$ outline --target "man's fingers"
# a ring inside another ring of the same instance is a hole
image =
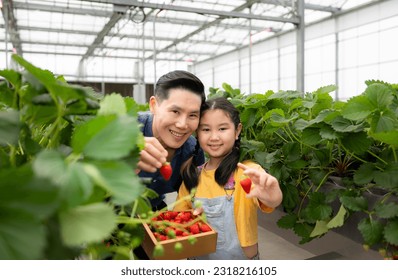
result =
[[[201,215],[199,214],[203,213],[203,208],[201,207],[197,208],[196,207],[193,211],[193,215]]]
[[[146,162],[139,161],[137,164],[137,169],[140,171],[144,171],[148,172],[153,173],[157,171],[157,168],[152,165],[145,163]]]
[[[152,150],[159,154],[159,156],[166,158],[168,153],[167,152],[166,150],[159,141],[159,140],[153,137],[146,137],[145,140],[146,144],[145,146],[145,150],[147,150],[147,147]]]

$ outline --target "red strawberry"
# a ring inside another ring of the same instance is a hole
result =
[[[211,227],[210,229],[209,225],[205,224],[201,224],[200,227],[201,232],[206,232],[211,231]]]
[[[250,178],[246,178],[242,180],[241,179],[240,183],[242,187],[246,193],[249,193],[251,189],[251,186],[252,182]]]
[[[199,227],[200,226],[196,223],[192,225],[192,227],[191,225],[189,229],[192,234],[198,234],[200,232]]]
[[[167,221],[171,220],[171,216],[169,212],[164,212],[163,215],[163,220],[167,220]]]
[[[167,162],[160,168],[160,172],[164,179],[167,181],[169,180],[172,174],[172,168],[169,162]]]

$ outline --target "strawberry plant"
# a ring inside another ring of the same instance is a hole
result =
[[[147,213],[150,207],[148,201],[154,194],[145,188],[134,171],[137,158],[143,138],[136,120],[136,115],[140,108],[131,98],[124,98],[118,94],[102,96],[85,87],[70,85],[60,76],[56,77],[51,72],[37,68],[19,56],[13,55],[13,59],[18,65],[20,71],[10,69],[0,70],[0,76],[4,78],[0,84],[0,259],[74,259],[83,255],[90,258],[131,258],[131,249],[138,246],[142,239],[142,232],[138,226],[140,222],[128,224],[119,222],[123,215],[134,216],[138,213]]]
[[[323,236],[330,230],[338,230],[355,223],[354,228],[366,247],[377,249],[389,256],[397,255],[398,235],[398,160],[397,156],[398,144],[398,86],[380,81],[366,81],[367,87],[363,93],[344,102],[333,100],[330,94],[337,88],[333,85],[320,88],[316,91],[304,94],[294,91],[267,92],[241,95],[240,91],[223,84],[223,89],[212,89],[210,96],[223,95],[229,97],[240,111],[243,126],[241,150],[241,157],[254,159],[279,180],[284,196],[282,208],[285,214],[278,222],[278,226],[293,230],[301,239],[300,243],[304,243]]]

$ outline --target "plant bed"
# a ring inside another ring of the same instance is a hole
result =
[[[183,259],[191,257],[199,256],[211,253],[216,250],[217,237],[217,233],[210,225],[205,222],[198,216],[193,216],[191,212],[180,212],[166,211],[161,213],[153,219],[151,223],[142,223],[145,231],[142,246],[146,253],[150,259],[165,260],[170,260]],[[174,213],[175,216],[187,213],[192,218],[180,221],[170,218],[169,213]],[[198,225],[197,229],[193,229]]]
[[[287,91],[256,93],[242,95],[238,89],[232,89],[228,84],[223,84],[223,89],[212,89],[208,98],[220,95],[228,97],[241,113],[242,130],[241,159],[253,159],[271,174],[277,178],[283,193],[282,209],[285,214],[277,223],[279,227],[291,230],[302,239],[298,243],[303,244],[326,235],[329,230],[346,232],[350,235],[355,232],[355,239],[360,240],[364,248],[378,250],[381,256],[390,257],[398,254],[398,179],[396,175],[398,171],[398,84],[390,84],[382,81],[368,80],[364,92],[345,101],[337,101],[329,94],[337,88],[333,85],[322,87],[313,92],[303,93],[295,91]],[[337,178],[340,182],[328,189],[325,184],[333,183]]]

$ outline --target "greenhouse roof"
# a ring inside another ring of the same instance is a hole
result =
[[[153,0],[142,1],[121,0],[0,0],[3,15],[0,19],[0,51],[11,51],[21,54],[45,54],[77,57],[81,62],[99,57],[135,59],[139,60],[178,61],[196,63],[241,48],[292,29],[300,25],[300,8],[296,6],[299,1],[279,0],[242,1],[238,0]],[[349,11],[360,5],[365,5],[376,1],[364,0],[330,0],[326,1],[316,0],[306,0],[303,9],[306,24]]]

